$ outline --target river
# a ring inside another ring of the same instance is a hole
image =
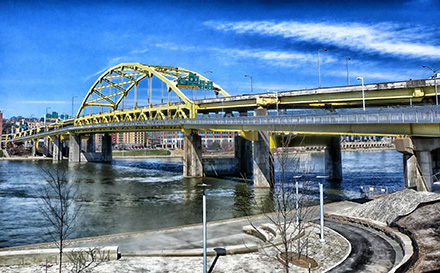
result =
[[[255,189],[237,179],[206,178],[200,179],[187,179],[182,177],[182,164],[179,158],[138,158],[134,159],[114,159],[111,164],[92,163],[72,164],[65,162],[54,164],[50,161],[0,161],[0,248],[50,241],[44,230],[48,225],[39,210],[41,206],[40,193],[46,182],[42,169],[53,170],[57,168],[67,170],[68,178],[77,188],[77,194],[74,206],[81,206],[81,211],[71,238],[85,237],[151,229],[198,223],[202,222],[202,202],[200,184],[205,183],[209,185],[206,191],[207,197],[207,217],[208,221],[244,216],[248,212],[254,214],[262,213],[257,203],[272,198],[268,189]],[[402,155],[393,150],[364,152],[342,152],[343,174],[343,181],[336,185],[324,182],[326,202],[363,197],[360,189],[380,188],[390,192],[403,189]],[[324,155],[320,153],[300,154],[301,161],[307,166],[307,180],[311,181],[312,193],[317,196],[318,182],[324,174]]]

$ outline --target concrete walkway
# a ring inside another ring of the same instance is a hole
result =
[[[75,247],[118,246],[122,256],[198,256],[203,254],[203,247],[202,234],[203,228],[201,224],[190,225],[172,228],[117,234],[86,238],[71,240],[68,246]],[[208,255],[216,255],[212,248],[223,247],[227,249],[228,255],[233,254],[247,253],[256,251],[262,241],[255,237],[243,233],[243,226],[249,225],[250,221],[257,226],[270,222],[267,218],[267,216],[259,216],[247,217],[217,221],[208,223]],[[326,213],[336,212],[349,208],[359,205],[357,203],[346,201],[324,205]],[[49,242],[45,244],[39,244],[2,249],[0,251],[11,250],[23,250],[52,248],[55,246]],[[317,218],[319,211],[315,210],[315,214],[312,218]]]

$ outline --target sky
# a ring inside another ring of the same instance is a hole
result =
[[[254,93],[318,88],[318,50],[319,54],[322,87],[347,86],[347,57],[350,84],[360,84],[356,77],[363,77],[365,84],[429,78],[433,73],[421,65],[427,65],[434,69],[440,68],[440,1],[421,0],[407,1],[317,1],[244,1],[240,0],[210,1],[81,1],[0,1],[0,108],[7,119],[13,116],[42,117],[47,110],[68,114],[76,112],[88,91],[100,75],[112,66],[127,62],[180,67],[201,73],[212,70],[207,77],[232,95],[250,93],[250,78],[243,75],[252,75]]]

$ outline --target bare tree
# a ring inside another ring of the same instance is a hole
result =
[[[310,259],[304,255],[312,229],[308,229],[308,221],[315,209],[311,205],[311,183],[308,175],[311,167],[307,167],[297,154],[289,153],[289,149],[288,145],[293,138],[289,135],[282,139],[281,147],[276,150],[276,155],[273,159],[277,161],[277,166],[275,180],[275,187],[273,190],[273,207],[268,209],[264,207],[259,208],[264,214],[269,224],[258,226],[249,220],[252,229],[250,233],[252,233],[263,239],[265,246],[262,251],[267,255],[274,259],[273,254],[265,250],[267,245],[276,251],[276,259],[282,263],[285,271],[288,273],[292,263],[297,264],[301,262],[301,258],[308,260]],[[267,233],[272,233],[273,239],[267,239]],[[260,206],[257,202],[256,206]]]
[[[77,189],[74,183],[68,183],[66,171],[60,168],[56,168],[55,172],[43,168],[44,176],[47,182],[42,191],[41,202],[39,209],[45,220],[49,222],[49,227],[45,228],[46,233],[49,235],[59,250],[59,272],[61,273],[63,257],[63,250],[65,247],[65,242],[72,233],[74,224],[80,210],[80,206],[75,206],[74,202],[77,193]]]
[[[88,248],[86,251],[82,250],[66,252],[66,256],[72,263],[72,267],[70,271],[76,273],[87,272],[93,268],[101,264],[102,262],[110,260],[109,255],[99,247],[95,247],[93,248]]]

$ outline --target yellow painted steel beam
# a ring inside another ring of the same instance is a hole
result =
[[[254,131],[246,131],[242,130],[240,131],[239,132],[239,136],[240,136],[250,141],[258,141],[258,132]]]
[[[116,110],[133,87],[146,77],[149,78],[154,76],[165,84],[168,92],[172,91],[182,100],[189,112],[188,117],[193,118],[197,115],[197,111],[198,107],[177,87],[177,79],[183,76],[187,76],[191,73],[197,74],[201,80],[208,80],[204,76],[192,71],[176,67],[154,66],[135,63],[123,63],[109,69],[100,76],[89,90],[80,107],[75,118],[80,118],[82,112],[84,112],[86,107],[91,107],[95,106],[106,107]],[[214,92],[219,93],[226,97],[231,96],[219,86],[213,83]],[[105,94],[101,91],[105,89],[109,89],[109,93]],[[110,89],[115,87],[118,91],[114,93]],[[110,98],[116,98],[115,102]],[[93,95],[99,96],[95,99]]]
[[[200,110],[219,111],[226,109],[233,109],[238,111],[242,108],[249,108],[267,107],[274,108],[276,104],[282,108],[299,106],[300,107],[320,107],[332,105],[340,107],[347,106],[358,106],[362,105],[362,86],[358,85],[354,86],[349,86],[329,88],[291,91],[266,93],[259,94],[239,96],[217,99],[205,100],[198,102]],[[433,84],[428,80],[414,81],[364,85],[365,101],[367,105],[386,105],[407,104],[421,102],[425,99],[434,97],[435,95]]]

